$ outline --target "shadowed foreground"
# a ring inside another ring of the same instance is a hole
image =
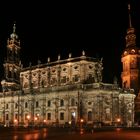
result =
[[[85,140],[139,140],[140,138],[140,130],[136,129],[134,130],[118,128],[112,129],[103,129],[90,131],[86,132],[82,130],[76,131],[66,128],[52,128],[46,129],[48,128],[32,129],[18,129],[20,130],[15,129],[5,128],[1,128],[0,135],[0,140],[78,140],[76,139]]]

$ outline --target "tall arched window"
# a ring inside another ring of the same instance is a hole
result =
[[[14,72],[14,73],[14,77],[16,80],[17,76],[16,72]]]
[[[39,103],[40,102],[36,101],[36,107],[39,107]]]
[[[28,108],[28,104],[29,103],[25,102],[25,108]]]
[[[8,73],[9,78],[12,78],[12,72],[10,70]]]
[[[88,113],[88,121],[92,121],[92,112],[90,110]]]
[[[71,106],[75,106],[75,101],[73,97],[71,100]]]
[[[51,105],[51,101],[49,99],[48,101],[48,107],[52,106]]]
[[[64,106],[64,100],[62,98],[60,101],[60,106]]]

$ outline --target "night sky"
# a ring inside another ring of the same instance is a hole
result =
[[[20,39],[21,43],[21,59],[24,67],[28,66],[31,61],[32,65],[36,65],[38,58],[43,63],[47,63],[47,58],[50,57],[51,61],[56,61],[59,53],[62,59],[68,58],[68,54],[72,52],[72,57],[76,57],[81,56],[82,50],[85,50],[86,55],[92,57],[103,57],[103,64],[104,68],[103,73],[103,82],[112,83],[113,81],[113,77],[116,76],[121,84],[120,76],[122,69],[121,60],[121,56],[122,52],[125,47],[125,40],[126,30],[128,26],[128,13],[127,6],[128,0],[114,0],[110,1],[104,0],[92,0],[95,1],[91,3],[89,2],[50,2],[52,3],[46,2],[36,1],[28,3],[27,1],[16,3],[13,1],[4,5],[1,5],[0,12],[0,71],[0,78],[2,81],[3,75],[3,71],[2,66],[4,58],[6,55],[6,47],[7,39],[12,32],[12,27],[15,20],[16,22],[16,31]],[[131,9],[132,25],[136,28],[137,42],[138,47],[140,43],[140,4],[139,0],[131,0]]]

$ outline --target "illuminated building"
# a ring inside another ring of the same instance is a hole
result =
[[[135,101],[135,121],[140,121],[140,92],[139,94],[140,88],[140,50],[136,45],[136,39],[135,30],[133,26],[132,25],[131,20],[130,9],[130,5],[128,5],[129,13],[129,28],[127,30],[127,34],[125,38],[126,40],[126,47],[124,51],[123,52],[121,60],[123,65],[123,70],[121,75],[122,81],[122,87],[125,88],[130,89],[128,88],[134,89],[134,91],[136,96]]]
[[[134,100],[135,96],[132,89],[121,89],[118,85],[115,79],[113,84],[103,83],[102,80],[102,69],[103,71],[102,59],[96,58],[87,57],[84,51],[83,51],[81,56],[73,58],[71,54],[69,54],[69,58],[62,61],[59,54],[58,60],[52,63],[48,57],[48,63],[42,64],[40,62],[35,66],[30,65],[29,67],[23,68],[19,58],[20,50],[20,42],[17,35],[15,31],[16,27],[14,23],[13,32],[8,40],[7,45],[7,57],[4,64],[5,79],[1,81],[3,91],[0,94],[0,122],[7,126],[12,125],[16,122],[16,124],[21,125],[27,125],[31,124],[34,125],[38,124],[42,125],[44,124],[50,125],[55,123],[60,124],[64,124],[70,122],[71,124],[75,124],[81,120],[82,118],[85,123],[89,123],[97,125],[100,123],[105,124],[111,125],[115,125],[120,120],[121,124],[125,125],[130,126],[134,123]]]

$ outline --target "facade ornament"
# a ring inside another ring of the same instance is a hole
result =
[[[85,51],[83,49],[82,54],[82,56],[85,56]]]
[[[61,57],[59,53],[58,58],[59,61]]]
[[[48,64],[50,61],[50,57],[48,57]]]
[[[113,82],[116,86],[118,83],[118,81],[116,75],[113,80]]]
[[[37,62],[39,66],[41,63],[41,61],[39,60]]]
[[[69,52],[69,58],[73,57],[72,56],[71,52],[70,54]]]
[[[13,28],[13,33],[10,35],[11,39],[18,39],[18,35],[16,33],[16,23],[14,23]]]

